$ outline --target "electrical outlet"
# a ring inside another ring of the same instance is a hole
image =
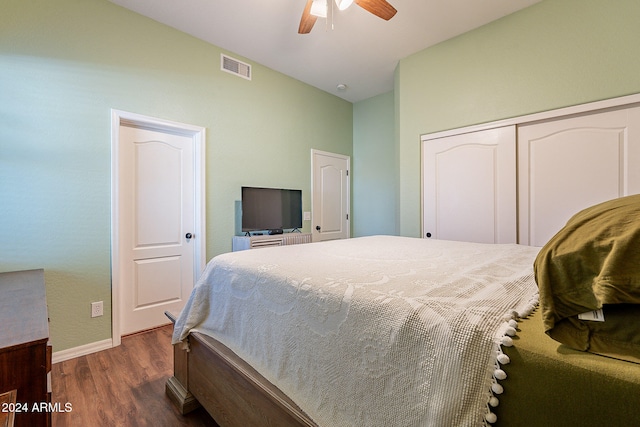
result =
[[[98,301],[100,302],[92,302],[91,305],[91,317],[98,317],[103,315],[103,301]]]

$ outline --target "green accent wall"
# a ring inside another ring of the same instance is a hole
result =
[[[640,25],[640,2],[633,0],[546,0],[521,11],[415,54],[400,61],[395,78],[397,144],[399,156],[399,211],[400,235],[420,236],[421,209],[420,202],[420,135],[450,129],[636,93],[640,92]]]
[[[353,154],[354,158],[352,162],[353,180],[352,209],[353,215],[352,228],[354,237],[379,234],[397,235],[397,198],[397,157],[395,147],[394,92],[388,92],[354,104],[353,114],[354,124]]]
[[[103,0],[3,0],[0,4],[0,272],[44,267],[53,347],[55,352],[111,338],[111,279],[110,274],[111,202],[111,108],[207,128],[206,155],[207,260],[230,249],[236,226],[236,207],[242,184],[303,189],[303,210],[310,210],[311,148],[352,156],[353,104],[229,52],[224,52],[253,65],[253,79],[249,81],[219,70],[221,49]],[[104,300],[104,317],[90,318],[90,302]]]

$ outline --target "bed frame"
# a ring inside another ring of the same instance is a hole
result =
[[[574,426],[595,425],[628,425],[629,420],[640,420],[640,406],[636,403],[640,390],[640,365],[570,349],[554,341],[544,334],[540,312],[536,312],[520,323],[514,347],[503,348],[513,362],[504,368],[510,376],[502,382],[506,392],[499,396],[500,404],[494,411],[499,416],[495,426],[526,427],[533,424]],[[174,345],[174,375],[166,382],[166,392],[183,415],[202,405],[221,427],[267,426],[276,427],[318,427],[315,423],[288,397],[227,347],[211,337],[195,332],[188,336],[190,351],[183,350],[181,345]],[[175,323],[175,317],[168,313],[171,320]]]
[[[195,332],[188,336],[189,351],[182,349],[180,344],[174,345],[174,375],[166,382],[166,393],[183,415],[202,405],[221,427],[271,426],[276,427],[318,427],[315,423],[287,396],[227,347],[211,337]],[[167,317],[175,324],[176,315],[166,312]]]

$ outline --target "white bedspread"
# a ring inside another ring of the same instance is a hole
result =
[[[211,260],[177,321],[173,339],[175,343],[184,340],[190,331],[198,331],[214,337],[230,348],[289,396],[322,427],[371,426],[478,426],[483,424],[489,399],[496,354],[504,330],[505,314],[530,311],[538,293],[531,266],[539,248],[516,245],[490,245],[385,236],[376,236],[337,241],[254,250],[223,254]]]

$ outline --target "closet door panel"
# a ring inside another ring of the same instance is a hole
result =
[[[638,108],[590,114],[518,126],[519,232],[519,243],[535,246],[542,246],[561,228],[572,215],[585,208],[604,201],[637,192],[637,179],[631,169],[635,158],[637,162],[637,131],[633,118],[637,114]]]
[[[423,141],[423,223],[424,237],[452,240],[491,243],[512,243],[516,242],[515,126],[509,126]]]

